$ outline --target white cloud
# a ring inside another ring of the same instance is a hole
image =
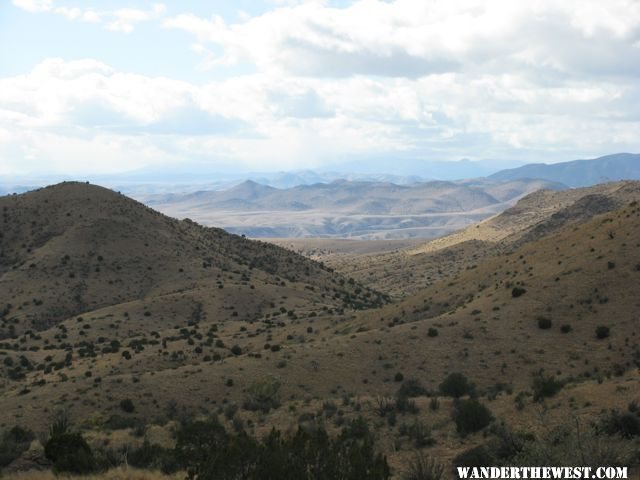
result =
[[[391,2],[379,0],[360,0],[345,8],[333,8],[321,2],[279,2],[291,6],[229,24],[221,17],[203,18],[187,13],[164,20],[164,26],[193,33],[201,43],[210,42],[222,46],[225,52],[219,64],[247,61],[266,71],[309,76],[330,76],[369,75],[417,77],[429,74],[494,68],[499,69],[533,68],[570,74],[637,71],[638,47],[633,45],[640,37],[640,3],[627,0],[583,0],[520,2],[508,0],[463,0],[452,2],[445,0],[398,0]]]
[[[105,168],[172,162],[228,162],[253,168],[323,165],[343,158],[404,155],[427,159],[490,158],[516,158],[528,160],[558,160],[640,149],[640,2],[623,0],[593,1],[431,0],[359,0],[342,9],[323,1],[275,1],[276,7],[258,16],[241,15],[235,23],[218,16],[203,18],[187,12],[167,19],[163,4],[144,9],[95,10],[57,5],[52,1],[14,0],[14,4],[32,12],[47,11],[77,21],[94,21],[113,31],[130,32],[137,24],[161,19],[164,27],[192,33],[191,50],[202,58],[202,68],[219,70],[216,80],[205,84],[119,71],[97,60],[47,59],[25,75],[0,79],[0,163],[16,170],[56,159],[56,168],[71,164],[63,161],[65,148],[74,159],[95,140],[101,156],[127,160],[109,163]],[[250,69],[228,68],[246,64]]]
[[[32,13],[39,13],[48,12],[64,16],[70,21],[79,21],[89,23],[102,23],[107,30],[118,32],[129,33],[133,31],[136,24],[162,18],[166,13],[166,5],[158,3],[148,9],[128,8],[124,8],[112,10],[98,10],[91,8],[70,7],[64,5],[54,6],[54,0],[12,0],[13,4],[17,7]]]
[[[32,12],[41,12],[48,11],[52,8],[53,0],[12,0],[12,3],[16,6],[27,11]]]
[[[573,79],[542,86],[526,74],[470,74],[462,72],[434,74],[415,79],[355,76],[337,79],[285,76],[266,72],[229,78],[202,85],[172,79],[120,72],[94,59],[70,61],[49,58],[25,75],[0,79],[0,162],[8,169],[64,169],[80,161],[82,154],[105,160],[105,164],[91,163],[85,168],[110,170],[186,161],[204,163],[226,162],[255,169],[320,166],[343,158],[404,155],[441,159],[501,157],[519,155],[531,159],[540,154],[556,160],[638,148],[640,86],[636,81]]]

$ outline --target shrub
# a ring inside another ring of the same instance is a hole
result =
[[[4,467],[8,465],[20,456],[25,451],[29,448],[31,441],[35,438],[33,433],[29,430],[24,429],[18,426],[16,426],[3,434],[0,440],[0,467]]]
[[[414,379],[409,379],[404,381],[398,391],[397,394],[398,397],[403,397],[408,398],[420,396],[425,395],[427,392],[425,388],[421,384],[418,380]]]
[[[242,348],[238,345],[234,345],[231,349],[231,353],[237,356],[242,354]]]
[[[272,409],[277,409],[280,405],[278,393],[280,388],[280,382],[273,378],[269,378],[261,382],[257,382],[251,385],[248,389],[247,396],[242,406],[247,410],[254,411],[260,411],[267,413]]]
[[[534,401],[541,401],[545,398],[554,396],[556,394],[562,389],[563,385],[561,381],[556,380],[554,376],[545,376],[541,373],[535,377],[532,384]]]
[[[624,438],[629,439],[640,435],[640,419],[635,414],[628,412],[622,412],[614,410],[601,420],[598,430],[609,435],[618,435]]]
[[[405,376],[401,373],[399,372],[395,374],[394,379],[395,382],[399,382],[403,381],[404,377]]]
[[[434,337],[438,336],[438,331],[437,329],[433,327],[429,327],[427,334],[430,337]]]
[[[55,435],[49,438],[45,445],[45,454],[48,459],[53,462],[53,467],[54,473],[59,473],[66,472],[78,474],[85,474],[90,473],[96,470],[96,462],[90,447],[84,439],[81,434],[77,433],[66,432],[61,434]]]
[[[610,336],[610,331],[609,327],[601,325],[597,327],[595,332],[598,339],[602,339],[606,338]]]
[[[135,407],[131,399],[122,399],[120,403],[120,407],[124,412],[129,413],[133,413],[135,409]]]
[[[301,428],[291,437],[285,436],[275,429],[261,442],[243,432],[236,435],[230,434],[215,420],[186,424],[177,432],[176,457],[185,469],[190,480],[234,480],[240,478],[247,480],[291,480],[316,478],[329,479],[352,479],[387,480],[390,476],[390,470],[385,458],[374,450],[374,438],[363,419],[358,419],[345,427],[337,437],[331,438],[322,427],[305,429]]]
[[[468,399],[459,402],[454,413],[454,419],[458,433],[464,435],[478,431],[489,425],[493,419],[493,417],[490,411],[476,399]]]
[[[567,324],[563,324],[560,329],[562,333],[568,333],[572,331],[572,329],[571,325]]]
[[[450,373],[438,387],[442,395],[458,398],[467,394],[471,394],[474,390],[474,385],[468,380],[466,376],[460,373]]]
[[[525,289],[521,287],[514,287],[511,293],[513,298],[516,298],[521,296],[526,293],[526,289]]]
[[[541,329],[550,329],[552,326],[552,322],[550,318],[544,317],[540,316],[542,317],[538,317],[537,322],[538,320],[538,327]]]

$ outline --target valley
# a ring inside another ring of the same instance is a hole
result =
[[[580,189],[532,192],[506,211],[460,231],[426,243],[414,239],[377,242],[327,239],[283,239],[277,246],[171,218],[112,191],[83,183],[66,183],[1,199],[0,296],[2,300],[0,355],[3,360],[0,427],[7,429],[16,424],[42,435],[61,411],[98,451],[142,448],[144,441],[172,449],[172,431],[189,418],[214,415],[231,431],[246,431],[260,439],[274,427],[291,435],[299,425],[319,425],[333,432],[363,417],[398,479],[419,453],[435,459],[448,471],[471,448],[484,448],[489,462],[512,461],[530,452],[525,441],[513,457],[497,460],[494,443],[504,441],[504,428],[543,440],[554,426],[562,427],[569,417],[589,428],[632,408],[638,402],[640,246],[640,183],[627,181]],[[493,420],[466,431],[455,422],[461,396],[471,393],[488,409]],[[635,436],[613,438],[628,462],[639,443]],[[15,461],[20,469],[37,467],[38,447]],[[452,395],[442,382],[452,375],[464,378],[459,394]]]

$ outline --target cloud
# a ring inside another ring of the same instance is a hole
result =
[[[204,18],[188,13],[164,19],[164,27],[190,32],[202,43],[218,44],[224,51],[217,64],[252,63],[262,70],[304,76],[328,76],[373,75],[415,78],[426,75],[460,71],[529,69],[573,75],[584,73],[638,75],[637,57],[640,43],[640,3],[626,0],[611,0],[605,4],[596,0],[539,1],[531,2],[464,0],[453,2],[438,0],[427,2],[420,0],[360,0],[345,8],[332,7],[323,2],[277,2],[287,6],[229,24],[221,17]]]
[[[157,3],[148,9],[126,8],[111,10],[98,10],[90,8],[71,7],[62,5],[55,6],[54,0],[12,0],[12,3],[17,7],[32,13],[43,13],[45,12],[57,14],[65,17],[70,21],[78,21],[88,23],[94,23],[103,24],[106,29],[111,31],[127,33],[131,33],[137,24],[161,18],[166,14],[166,8],[164,4]]]
[[[623,78],[566,79],[541,85],[526,73],[483,74],[458,71],[413,78],[352,76],[344,78],[318,78],[303,76],[285,76],[262,72],[200,84],[124,72],[93,59],[70,61],[48,58],[27,74],[0,79],[0,162],[5,170],[66,169],[80,161],[82,155],[104,160],[105,164],[90,163],[85,168],[103,171],[187,162],[210,165],[229,164],[250,169],[314,167],[355,158],[413,158],[417,159],[504,158],[535,160],[561,160],[627,150],[638,150],[640,83]]]
[[[224,163],[254,169],[322,166],[348,159],[410,158],[417,159],[501,158],[534,161],[564,160],[621,151],[640,151],[640,62],[640,2],[583,0],[514,2],[510,0],[429,0],[359,0],[339,9],[334,2],[279,1],[267,12],[252,16],[245,14],[232,21],[219,16],[203,17],[187,12],[169,17],[161,4],[145,9],[92,10],[60,5],[53,1],[14,0],[15,5],[32,12],[51,12],[75,21],[94,21],[114,31],[127,32],[143,21],[160,21],[164,28],[189,32],[191,50],[200,56],[203,68],[216,70],[209,81],[188,81],[121,71],[96,59],[73,60],[49,58],[22,75],[0,79],[0,163],[5,169],[44,168],[67,168],[64,152],[76,159],[95,142],[97,157],[115,159],[99,168],[190,162],[217,165]],[[167,52],[166,62],[173,62],[176,52]]]

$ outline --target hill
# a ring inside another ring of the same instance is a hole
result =
[[[585,428],[579,442],[605,442],[621,454],[638,446],[633,432],[629,438],[593,436],[585,427],[612,419],[615,434],[617,414],[636,418],[640,359],[637,316],[640,287],[640,183],[622,182],[580,192],[542,192],[523,199],[513,210],[469,230],[507,231],[507,235],[492,241],[496,247],[473,260],[451,257],[453,267],[394,303],[383,306],[383,297],[359,282],[282,248],[169,218],[109,190],[83,184],[63,184],[22,195],[0,198],[2,215],[0,298],[8,300],[2,314],[0,424],[7,430],[15,424],[45,434],[57,411],[65,410],[70,421],[106,459],[124,452],[133,463],[139,448],[154,459],[177,442],[171,431],[186,432],[194,418],[215,417],[227,430],[264,438],[275,426],[286,436],[298,429],[326,428],[333,434],[362,417],[398,479],[420,450],[448,467],[459,462],[456,456],[482,446],[491,455],[506,455],[500,461],[529,463],[551,429],[576,422]],[[459,426],[462,406],[478,407],[470,398],[468,384],[457,399],[441,382],[454,372],[475,384],[473,395],[490,412],[479,425]],[[549,448],[572,452],[569,434],[556,438]],[[531,221],[532,212],[547,205],[547,212]],[[399,276],[394,279],[409,286],[415,279]],[[448,244],[443,251],[470,241]],[[595,452],[589,458],[604,462]],[[475,239],[479,247],[490,241]],[[500,447],[512,445],[506,454]]]
[[[638,182],[614,182],[586,188],[557,191],[542,190],[529,194],[512,207],[499,214],[468,227],[428,242],[383,253],[355,254],[345,245],[337,246],[317,240],[305,244],[304,239],[294,244],[297,252],[326,263],[336,269],[396,297],[406,296],[472,266],[485,257],[511,250],[517,246],[589,220],[595,215],[612,211],[632,201],[640,189]],[[292,242],[282,241],[281,245],[286,246]]]
[[[587,160],[579,160],[550,164],[529,164],[516,168],[504,170],[491,174],[488,178],[500,181],[537,178],[562,183],[571,187],[584,187],[606,182],[622,180],[635,180],[640,179],[640,154],[620,153]]]
[[[408,185],[397,185],[392,183],[339,180],[331,183],[321,183],[279,189],[248,181],[224,191],[205,191],[184,195],[150,196],[143,199],[148,204],[171,216],[192,218],[204,224],[221,226],[230,232],[246,234],[251,237],[309,237],[381,239],[440,236],[502,211],[523,196],[541,188],[564,189],[562,184],[537,180],[520,180],[500,182],[476,179],[456,182],[435,181]]]
[[[119,304],[130,304],[130,309],[136,310],[155,302],[176,304],[175,309],[212,310],[209,315],[255,315],[268,309],[271,303],[280,303],[281,296],[287,296],[290,302],[308,306],[314,303],[328,308],[345,307],[347,303],[367,304],[370,300],[355,294],[351,284],[319,265],[281,248],[231,235],[221,230],[202,227],[190,221],[177,221],[164,216],[139,203],[103,188],[77,183],[66,183],[24,194],[0,198],[0,297],[10,303],[5,309],[1,336],[6,337],[29,330],[42,331],[74,316]],[[345,296],[350,298],[346,303],[336,298]],[[242,302],[235,301],[252,293]]]

